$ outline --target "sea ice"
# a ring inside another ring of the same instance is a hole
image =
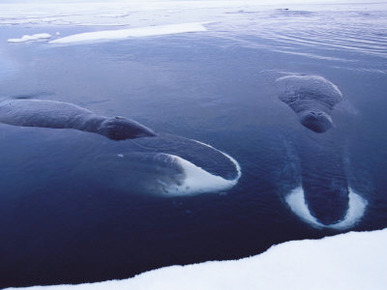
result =
[[[352,232],[318,240],[291,241],[274,246],[262,254],[256,256],[233,261],[219,261],[183,266],[171,266],[147,272],[126,280],[75,285],[37,286],[28,288],[32,290],[113,290],[117,289],[136,290],[173,290],[182,289],[189,290],[193,289],[210,290],[218,289],[271,290],[301,290],[305,289],[314,290],[338,289],[343,290],[362,290],[366,289],[379,290],[384,290],[387,283],[387,276],[385,272],[387,265],[387,252],[385,248],[387,241],[387,229],[370,232]],[[26,288],[16,288],[20,290]]]
[[[51,38],[51,35],[47,33],[39,33],[41,34],[28,35],[24,35],[20,38],[14,38],[8,39],[8,42],[11,43],[19,43],[33,41],[46,40]]]
[[[50,41],[51,44],[69,44],[89,42],[96,42],[116,40],[120,40],[132,37],[137,37],[156,36],[173,34],[205,31],[207,30],[203,24],[204,23],[184,23],[182,24],[178,24],[164,25],[144,27],[124,29],[115,30],[111,30],[92,32],[82,33],[68,36]]]

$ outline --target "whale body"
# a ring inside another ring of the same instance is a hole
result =
[[[302,220],[317,228],[328,228],[340,230],[344,230],[353,226],[359,221],[364,214],[368,202],[353,188],[351,183],[348,179],[348,174],[349,168],[346,160],[345,143],[340,137],[340,133],[335,130],[331,130],[325,134],[316,134],[310,131],[306,131],[300,134],[294,133],[291,140],[287,140],[288,144],[292,144],[292,148],[288,148],[288,163],[285,165],[282,182],[287,181],[283,186],[284,200],[292,212]]]
[[[160,133],[157,137],[149,138],[141,138],[131,142],[124,150],[118,153],[112,153],[96,156],[86,160],[76,169],[75,174],[99,183],[104,184],[116,189],[126,190],[136,193],[167,197],[182,196],[189,196],[207,193],[214,193],[226,191],[236,185],[241,175],[241,170],[237,161],[227,154],[209,145],[187,138],[169,134]]]
[[[63,129],[75,129],[99,134],[114,140],[122,140],[143,137],[149,137],[157,135],[154,131],[135,121],[124,117],[108,117],[96,114],[86,109],[73,104],[62,102],[46,100],[28,99],[14,99],[0,102],[0,122],[11,125],[30,127],[39,127]]]
[[[343,149],[337,140],[332,140],[335,134],[316,136],[300,139],[297,144],[297,149],[301,167],[301,182],[304,193],[305,200],[312,215],[316,217],[322,224],[330,224],[335,223],[343,219],[348,209],[349,195],[349,189],[345,169],[344,157]]]
[[[320,76],[312,75],[289,75],[277,79],[276,82],[279,92],[279,96],[280,100],[288,105],[298,116],[300,123],[314,132],[321,133],[325,132],[333,126],[333,121],[331,117],[331,113],[335,105],[339,103],[343,100],[343,96],[337,86],[331,82]]]
[[[100,134],[114,140],[129,140],[118,142],[100,142],[99,147],[103,146],[107,147],[100,153],[88,152],[88,146],[67,147],[75,141],[70,131],[49,131],[42,130],[29,132],[24,129],[23,133],[36,134],[42,137],[35,137],[33,142],[40,142],[39,151],[43,148],[51,148],[44,151],[54,153],[49,156],[42,155],[39,159],[34,161],[34,168],[46,168],[48,163],[51,167],[49,173],[43,174],[41,169],[33,172],[27,171],[23,173],[23,166],[17,169],[18,174],[27,175],[35,183],[44,178],[40,183],[48,182],[48,176],[55,175],[54,179],[73,180],[74,186],[79,183],[79,178],[83,180],[82,184],[87,184],[96,188],[113,188],[122,191],[134,193],[158,195],[167,197],[192,195],[225,191],[233,187],[238,181],[241,175],[239,164],[229,155],[211,146],[195,140],[170,134],[158,133],[132,120],[122,117],[111,118],[99,115],[73,104],[46,100],[22,99],[24,100],[8,100],[0,103],[0,122],[19,127],[32,127],[66,129],[73,129]],[[65,142],[56,142],[56,137],[67,136]],[[56,153],[54,148],[60,148],[65,151]],[[26,159],[34,157],[24,153]],[[23,147],[17,152],[22,152],[27,149]],[[84,140],[93,140],[96,138],[85,138]],[[35,178],[31,177],[36,174]]]
[[[312,226],[342,229],[353,225],[364,213],[366,202],[351,187],[347,179],[348,170],[345,155],[345,142],[341,128],[336,127],[330,130],[333,126],[331,114],[335,106],[343,100],[343,96],[338,87],[323,77],[315,75],[288,75],[277,79],[276,84],[279,91],[279,98],[291,108],[297,115],[301,124],[310,130],[294,131],[288,139],[289,144],[292,144],[290,159],[293,165],[285,165],[290,170],[285,175],[294,181],[293,187],[284,189],[287,193],[285,200],[291,210],[303,220],[309,222]]]

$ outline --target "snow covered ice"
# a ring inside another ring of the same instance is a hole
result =
[[[43,40],[47,40],[51,38],[51,35],[47,33],[39,33],[41,34],[28,35],[24,35],[20,38],[14,38],[8,39],[8,42],[11,43],[17,43],[26,42]]]
[[[185,23],[181,24],[176,24],[155,26],[147,27],[112,30],[102,31],[82,33],[69,36],[50,41],[50,43],[55,44],[67,44],[91,42],[96,42],[116,40],[120,40],[132,37],[141,37],[158,36],[174,34],[194,32],[206,31],[206,28],[200,23]]]
[[[256,290],[262,289],[271,290],[280,290],[284,289],[293,290],[324,290],[329,289],[352,290],[362,290],[366,289],[379,290],[384,290],[387,283],[385,272],[387,265],[387,252],[385,248],[387,241],[387,229],[370,232],[352,232],[318,240],[293,241],[274,246],[265,252],[259,255],[235,261],[209,262],[185,266],[172,266],[144,273],[130,279],[78,285],[40,286],[19,289],[44,290],[59,290],[63,289],[76,290],[103,290],[107,289],[154,290],[177,289],[196,290],[233,289]]]

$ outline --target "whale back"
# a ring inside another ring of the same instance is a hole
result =
[[[76,127],[76,123],[85,122],[81,120],[95,114],[90,111],[73,104],[53,101],[46,100],[26,99],[15,99],[11,100],[5,100],[0,103],[0,122],[11,125],[34,127],[59,128],[69,128]]]
[[[161,133],[153,138],[142,138],[133,140],[133,143],[137,145],[136,151],[153,152],[170,154],[178,156],[192,163],[210,173],[228,180],[233,180],[239,178],[240,174],[240,169],[238,163],[233,158],[221,151],[209,145],[196,140],[170,134]]]
[[[0,122],[11,125],[30,127],[37,127],[63,129],[75,129],[99,134],[114,140],[121,140],[155,136],[156,134],[154,131],[135,121],[127,118],[119,117],[111,118],[96,114],[86,109],[73,104],[62,102],[46,100],[26,99],[14,99],[0,102]]]
[[[228,190],[236,185],[241,175],[239,164],[232,158],[226,154],[210,146],[194,140],[167,134],[161,134],[152,138],[141,138],[127,144],[127,151],[120,153],[112,153],[100,155],[85,160],[75,169],[74,174],[91,180],[87,183],[98,182],[98,188],[107,188],[112,187],[116,190],[140,194],[148,194],[166,197],[179,196],[187,196],[208,193],[214,193]]]
[[[310,101],[312,106],[314,104],[317,106],[325,106],[331,109],[337,104],[343,100],[343,95],[336,85],[320,76],[314,75],[292,75],[279,78],[276,81],[276,85],[279,91],[279,99],[290,106],[296,107],[297,102]]]
[[[119,140],[132,139],[142,137],[149,137],[157,135],[154,131],[139,123],[131,119],[126,118],[122,117],[114,117],[112,118],[108,118],[102,122],[102,124],[98,127],[97,132],[102,135],[114,140]]]
[[[345,143],[336,130],[332,130],[323,135],[319,134],[315,134],[307,131],[308,134],[300,134],[296,141],[296,148],[300,164],[301,174],[301,183],[304,193],[305,201],[311,214],[320,222],[327,225],[335,223],[343,219],[347,212],[349,201],[349,187],[344,156]]]
[[[276,84],[278,91],[279,99],[290,107],[298,116],[300,123],[314,132],[321,133],[325,132],[333,126],[333,121],[330,115],[335,105],[339,103],[343,100],[343,96],[338,87],[321,76],[309,75],[305,76],[295,75],[282,77],[276,80]]]

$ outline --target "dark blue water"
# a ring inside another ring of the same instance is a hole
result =
[[[126,278],[147,270],[174,264],[186,264],[212,260],[236,259],[260,253],[272,245],[286,241],[327,236],[351,230],[361,231],[381,229],[387,226],[386,164],[387,152],[386,116],[387,58],[386,9],[378,8],[300,11],[235,11],[232,22],[208,24],[209,32],[136,39],[100,44],[56,47],[46,43],[8,44],[5,40],[20,34],[41,32],[43,28],[0,27],[0,90],[2,98],[36,98],[70,102],[108,116],[120,115],[134,119],[157,131],[192,138],[209,144],[235,158],[242,168],[242,176],[236,186],[226,192],[170,198],[139,194],[129,188],[117,187],[81,172],[93,167],[93,158],[123,152],[134,146],[129,141],[116,142],[98,135],[74,130],[55,130],[44,128],[23,128],[0,124],[0,287],[44,284],[77,283]],[[327,144],[326,155],[339,154],[349,185],[367,201],[366,211],[357,223],[344,230],[314,227],[303,221],[290,210],[283,196],[300,184],[300,162],[306,162],[299,144],[312,144],[306,148],[313,152],[319,144]],[[322,76],[337,85],[346,99],[333,112],[334,126],[329,133],[318,137],[300,124],[292,110],[278,99],[275,80],[287,73],[293,73]],[[54,34],[59,28],[63,35],[86,31],[83,27],[50,27],[43,30]],[[113,164],[109,174],[121,173],[122,168]]]

